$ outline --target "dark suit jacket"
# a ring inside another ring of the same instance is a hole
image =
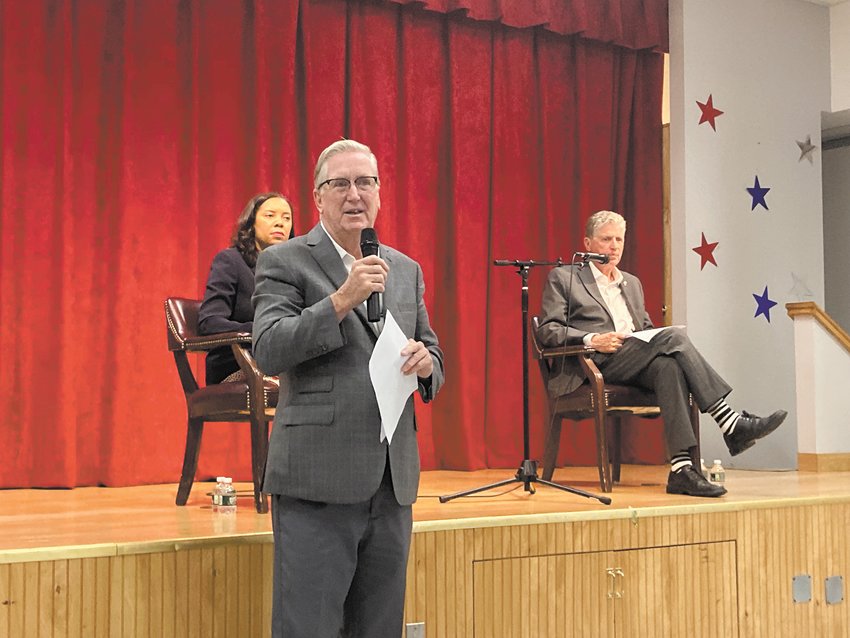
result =
[[[590,333],[602,333],[615,331],[614,322],[595,281],[590,267],[565,266],[553,269],[549,275],[543,291],[541,317],[538,337],[542,344],[548,347],[555,347],[563,345],[581,345],[584,336]],[[635,326],[635,331],[654,327],[646,310],[643,291],[639,278],[621,271],[624,277],[621,289]],[[564,361],[558,361],[549,383],[549,394],[554,397],[571,392],[586,380],[579,363],[573,356]],[[566,316],[568,304],[570,316],[568,326]],[[570,272],[574,272],[570,288]]]
[[[199,332],[203,335],[234,331],[251,333],[253,322],[253,307],[250,301],[254,291],[254,271],[247,264],[237,249],[232,247],[221,251],[214,257],[208,278],[204,298],[199,311]],[[206,383],[218,383],[240,369],[229,346],[211,350],[206,357]]]
[[[308,234],[268,248],[260,254],[256,272],[254,335],[254,351],[259,367],[268,375],[280,375],[281,392],[271,437],[263,491],[310,500],[334,503],[353,503],[367,500],[376,492],[384,473],[388,444],[379,442],[380,417],[367,366],[377,338],[367,321],[361,305],[338,322],[330,297],[347,278],[347,272],[327,233],[318,224]],[[429,383],[420,381],[419,390],[424,401],[430,401],[443,384],[443,355],[429,321],[423,299],[424,285],[421,268],[414,260],[383,244],[380,253],[390,268],[383,301],[407,337],[424,342],[433,356],[434,368]],[[389,451],[394,491],[399,504],[405,505],[415,502],[419,476],[419,460],[412,395],[402,414]]]

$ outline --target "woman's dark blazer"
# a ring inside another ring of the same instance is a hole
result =
[[[231,247],[221,251],[214,257],[208,278],[204,297],[199,313],[199,332],[204,335],[233,331],[252,333],[254,313],[251,298],[254,291],[254,270],[248,266],[241,254],[236,248]],[[230,345],[210,351],[206,358],[206,384],[218,383],[240,369],[230,349]]]

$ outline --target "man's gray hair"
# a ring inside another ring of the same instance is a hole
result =
[[[377,177],[377,160],[374,154],[368,146],[354,140],[348,139],[341,139],[334,142],[324,149],[317,160],[314,172],[314,187],[316,187],[326,179],[326,164],[329,158],[337,154],[348,152],[358,152],[366,154],[370,157],[375,166]]]
[[[613,223],[621,227],[625,233],[626,227],[626,221],[623,216],[615,212],[607,210],[603,210],[595,213],[588,218],[586,225],[585,234],[587,238],[593,238],[596,234],[597,230],[606,224]]]

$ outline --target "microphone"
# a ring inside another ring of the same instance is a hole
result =
[[[374,228],[365,228],[361,230],[360,246],[363,257],[374,255],[378,256],[379,248],[379,244],[376,232]],[[382,294],[374,291],[367,299],[367,318],[369,322],[379,322],[383,314]]]
[[[578,257],[585,263],[589,261],[594,261],[598,262],[602,264],[607,264],[609,261],[609,255],[605,254],[596,253],[590,252],[574,252],[574,258]]]

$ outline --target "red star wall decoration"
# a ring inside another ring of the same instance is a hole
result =
[[[699,125],[708,122],[712,129],[716,131],[715,120],[718,116],[722,115],[724,112],[714,107],[712,94],[710,94],[706,102],[702,103],[698,101],[696,102],[701,110],[701,116],[699,121]]]
[[[691,249],[700,256],[701,262],[700,269],[702,270],[707,263],[711,263],[716,266],[717,266],[713,253],[714,249],[718,246],[719,242],[708,243],[703,232],[701,234],[701,245]]]

